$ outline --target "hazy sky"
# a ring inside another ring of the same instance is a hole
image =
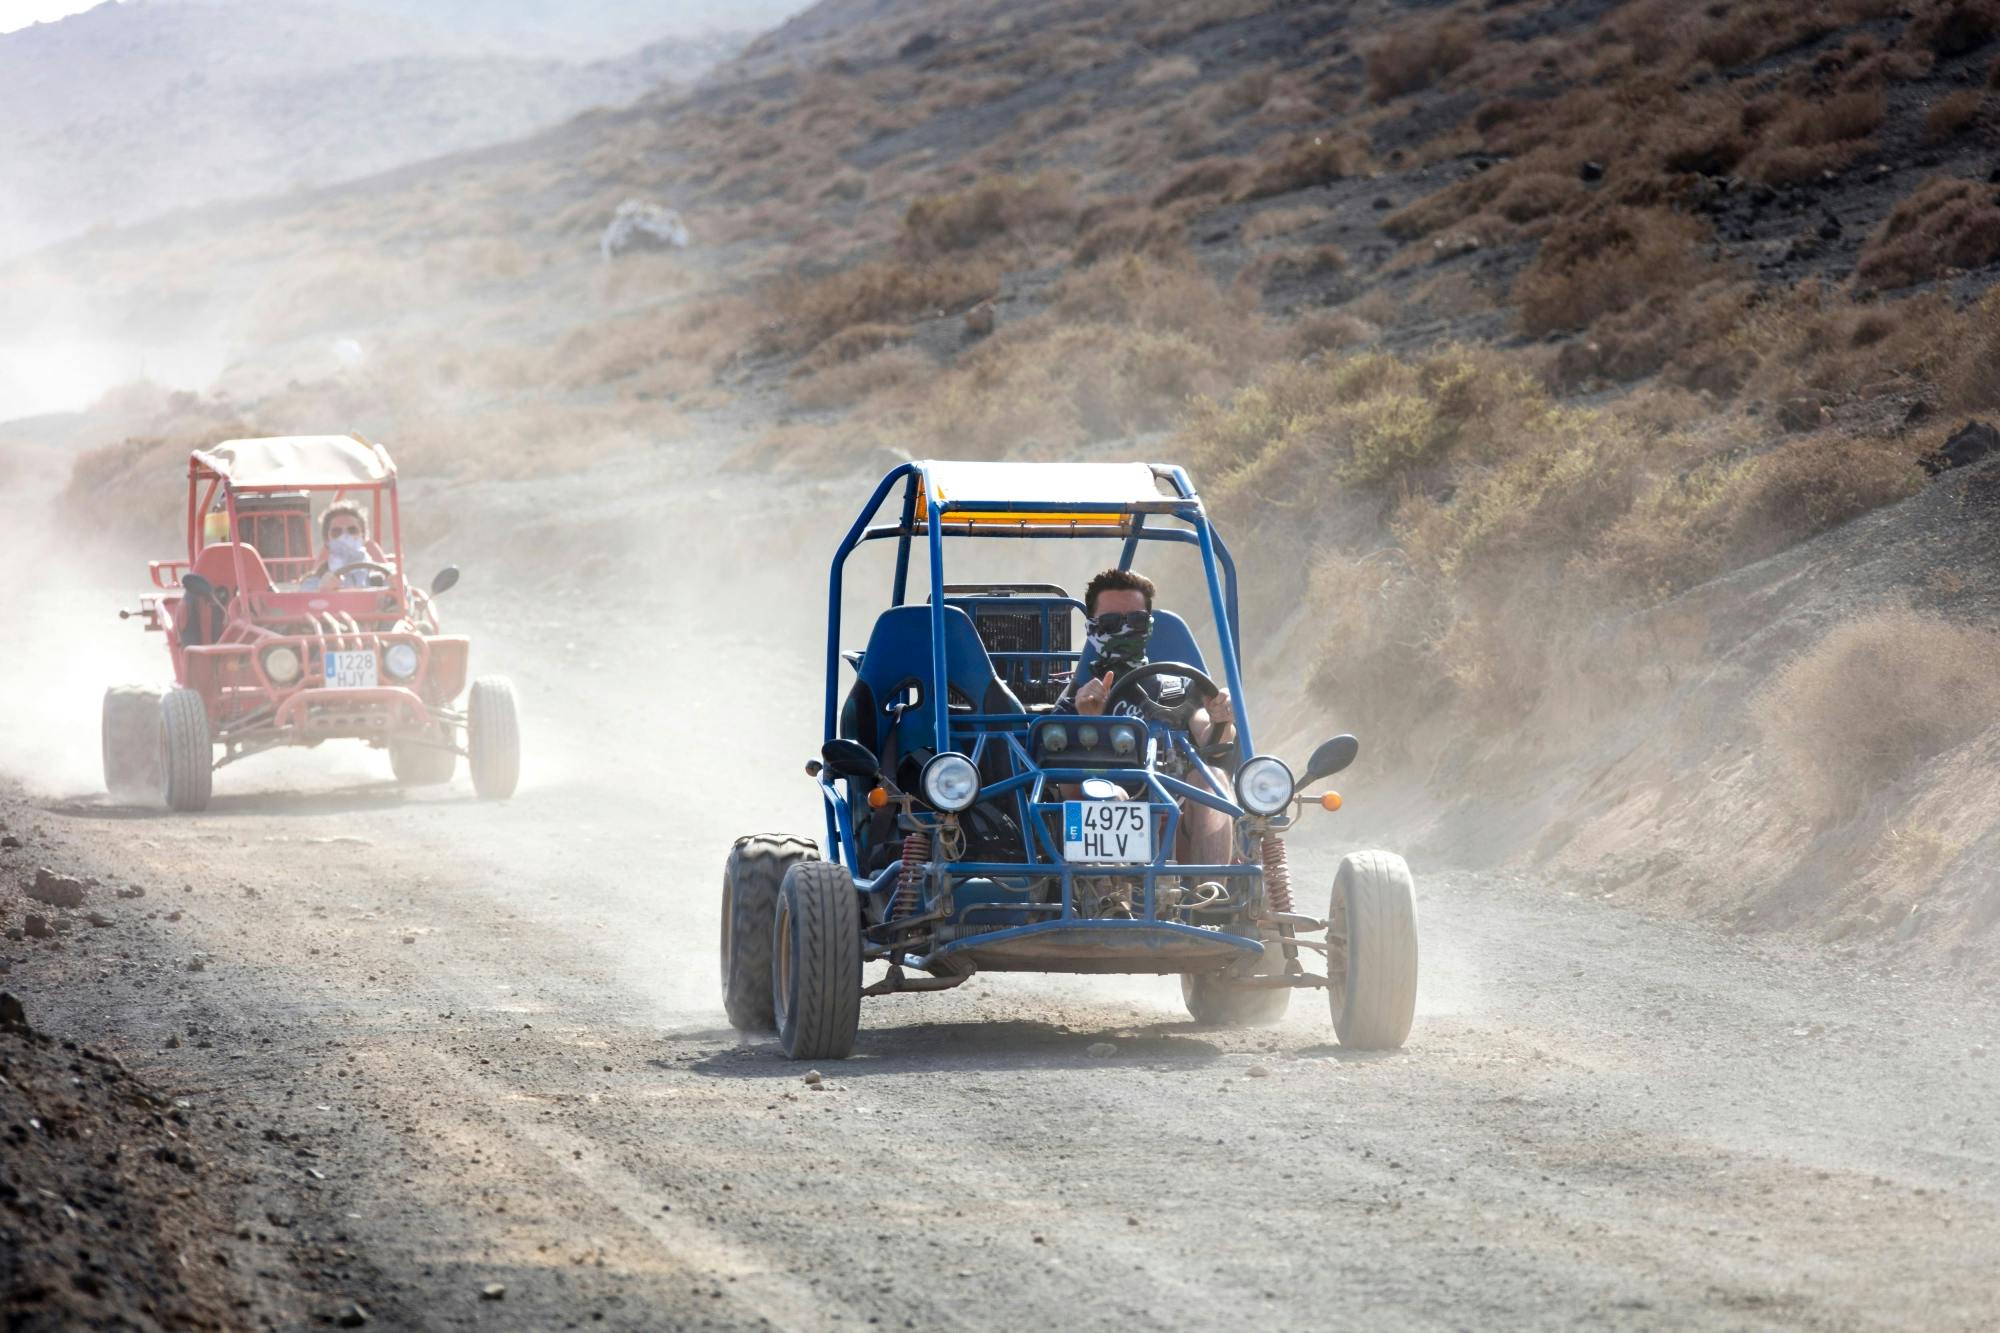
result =
[[[91,8],[103,0],[0,0],[0,32],[12,31],[36,22],[53,20]]]

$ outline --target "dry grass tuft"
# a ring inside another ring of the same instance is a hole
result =
[[[1162,208],[1182,200],[1221,196],[1233,190],[1248,170],[1241,162],[1225,158],[1208,158],[1191,164],[1177,173],[1153,195],[1151,202],[1154,208]]]
[[[1694,252],[1701,228],[1682,216],[1661,210],[1617,207],[1564,221],[1553,230],[1513,292],[1527,330],[1534,335],[1586,327],[1606,314],[1628,308],[1656,292],[1690,289],[1706,277],[1710,265]]]
[[[1066,234],[1077,214],[1073,179],[1065,173],[1044,172],[1025,178],[1006,176],[986,178],[963,190],[948,194],[920,196],[910,205],[904,217],[899,247],[908,258],[922,262],[978,248],[1003,238],[1025,243]]]
[[[2000,3],[1995,0],[1929,0],[1914,17],[1905,32],[1904,43],[1927,51],[1939,58],[1950,59],[1978,49],[2000,36]]]
[[[1278,158],[1262,167],[1242,194],[1243,199],[1253,200],[1289,193],[1365,174],[1371,165],[1367,145],[1359,136],[1325,133],[1304,136],[1293,141]]]
[[[1968,89],[1947,95],[1931,106],[1926,113],[1924,123],[1926,139],[1933,143],[1940,143],[1950,139],[1970,128],[1979,118],[1985,103],[1984,93]]]
[[[2000,635],[1903,608],[1876,611],[1839,625],[1785,668],[1754,704],[1754,713],[1767,745],[1814,816],[1828,824],[1846,817],[1929,761],[1982,734],[2000,714]]]
[[[812,280],[782,279],[770,294],[767,305],[778,313],[778,322],[760,332],[760,343],[768,351],[805,352],[851,326],[932,317],[953,311],[992,294],[999,280],[999,268],[990,262],[962,259],[950,262],[873,261]]]
[[[1867,291],[1907,286],[1941,276],[1950,269],[1974,269],[2000,260],[2000,206],[1993,187],[1972,180],[1939,178],[1926,182],[1912,196],[1897,205],[1860,254],[1856,269],[1856,284]]]
[[[1366,65],[1369,96],[1378,103],[1425,89],[1470,61],[1480,40],[1476,27],[1461,20],[1448,19],[1434,23],[1406,28],[1389,36],[1368,51]]]

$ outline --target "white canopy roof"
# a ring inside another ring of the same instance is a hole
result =
[[[927,461],[921,465],[929,479],[930,493],[924,497],[946,511],[960,505],[1018,503],[1090,506],[1154,506],[1183,499],[1169,469],[1148,463],[1062,463]]]
[[[369,484],[394,478],[395,466],[385,450],[356,436],[318,435],[229,440],[194,453],[195,460],[237,486],[307,489]]]

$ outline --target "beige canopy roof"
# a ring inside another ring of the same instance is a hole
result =
[[[925,507],[933,500],[947,513],[967,505],[1024,504],[1096,507],[1165,508],[1182,497],[1169,469],[1148,463],[1060,463],[927,461],[921,465],[928,482]]]
[[[299,489],[338,487],[379,483],[395,477],[395,466],[385,450],[356,436],[318,435],[229,440],[193,453],[193,460],[239,487]]]

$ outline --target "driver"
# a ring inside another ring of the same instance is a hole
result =
[[[303,582],[306,590],[329,591],[342,587],[366,587],[370,571],[366,569],[347,570],[349,565],[366,564],[373,560],[368,548],[368,519],[361,505],[351,500],[337,500],[321,514],[320,523],[326,554],[319,567]]]
[[[1087,586],[1084,597],[1090,645],[1096,650],[1095,668],[1103,674],[1071,682],[1053,706],[1056,712],[1101,715],[1116,680],[1145,664],[1156,588],[1148,577],[1130,570],[1113,568],[1098,573]],[[1194,698],[1190,680],[1164,675],[1139,684],[1140,699],[1121,701],[1114,711],[1185,731],[1197,747],[1233,743],[1235,730],[1232,701],[1226,688],[1203,700]],[[1233,860],[1233,828],[1225,813],[1191,801],[1183,801],[1181,822],[1185,858],[1199,864],[1221,865]],[[1215,791],[1227,793],[1229,786],[1209,768]]]

